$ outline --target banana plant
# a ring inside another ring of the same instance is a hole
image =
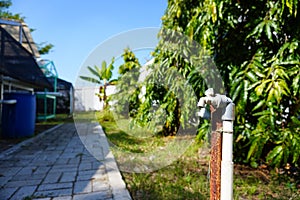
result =
[[[114,65],[114,57],[108,67],[106,61],[103,61],[100,69],[97,65],[96,67],[96,65],[93,67],[88,66],[87,68],[92,75],[93,76],[80,76],[80,78],[84,80],[89,82],[98,84],[100,85],[99,89],[99,93],[96,93],[96,94],[99,98],[99,100],[104,102],[104,107],[105,109],[108,105],[107,95],[106,92],[107,86],[111,84],[116,82],[116,80],[112,80],[112,71],[114,68],[113,63]]]

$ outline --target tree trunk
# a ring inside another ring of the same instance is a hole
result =
[[[108,81],[104,80],[104,86],[103,95],[104,109],[106,109],[108,105],[106,92],[107,86],[107,82]]]

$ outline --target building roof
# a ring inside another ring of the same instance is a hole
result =
[[[0,74],[11,77],[18,80],[30,85],[33,88],[45,88],[52,89],[52,86],[43,73],[39,67],[32,53],[22,44],[18,41],[1,25],[0,28]]]
[[[33,39],[31,34],[31,30],[29,28],[26,23],[22,22],[15,21],[9,20],[1,20],[0,18],[0,26],[6,30],[15,40],[21,43],[24,48],[28,51],[36,58],[40,58],[40,55],[36,44]]]

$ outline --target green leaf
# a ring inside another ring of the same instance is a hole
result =
[[[81,76],[80,77],[80,78],[89,82],[101,84],[101,82],[100,81],[96,79],[91,77]]]
[[[213,1],[211,5],[211,9],[212,19],[213,23],[215,23],[217,19],[217,7],[215,1]]]
[[[287,97],[290,93],[290,90],[287,84],[287,82],[283,80],[279,80],[278,85],[281,89],[280,93],[286,95]]]
[[[240,76],[242,77],[236,77],[236,79],[232,80],[232,83],[231,88],[236,89],[234,88],[238,87],[238,85],[243,84],[241,82],[244,78],[244,76]]]
[[[256,69],[263,69],[264,67],[260,61],[259,59],[261,58],[257,58],[253,60],[253,64],[258,68]]]
[[[276,156],[272,162],[272,164],[278,167],[279,165],[280,167],[280,164],[282,161],[284,151],[280,151],[277,156]]]
[[[296,137],[293,139],[296,141],[293,141],[295,147],[293,153],[293,161],[291,162],[295,163],[299,161],[300,153],[300,139]]]
[[[300,72],[293,80],[292,85],[293,95],[297,95],[295,94],[299,93],[300,79]]]
[[[255,91],[257,96],[261,96],[265,91],[265,87],[267,83],[271,81],[272,80],[264,80],[260,85],[255,88]]]
[[[223,13],[222,15],[223,11],[223,7],[224,3],[225,2],[221,1],[218,7],[218,14],[220,19],[224,18],[223,17]]]
[[[244,88],[243,101],[246,102],[247,102],[248,98],[248,93],[249,81],[248,80],[244,80]]]
[[[289,80],[289,76],[287,74],[284,70],[283,68],[279,68],[277,69],[276,69],[274,73],[282,78],[287,78],[285,79]]]
[[[288,159],[290,155],[290,149],[289,148],[285,148],[285,150],[283,152],[283,163],[287,163],[288,161]]]
[[[241,85],[238,85],[234,92],[232,96],[232,100],[235,101],[238,97],[243,87],[243,84],[239,84]]]
[[[265,32],[268,38],[271,42],[273,42],[271,28],[270,29],[270,24],[268,24],[272,22],[268,22],[267,24],[266,22],[265,28]]]
[[[282,153],[283,147],[281,144],[280,146],[276,146],[274,149],[269,152],[266,158],[266,161],[269,162],[270,162],[275,159],[275,157],[279,155],[280,153],[281,151]]]
[[[247,77],[253,82],[257,82],[257,79],[255,75],[252,71],[250,71],[246,73],[246,77]]]
[[[290,61],[283,61],[278,63],[278,65],[282,66],[285,65],[300,65],[300,62],[296,60],[292,60]]]
[[[258,109],[264,105],[265,105],[265,100],[261,100],[257,105],[256,103],[256,106],[251,110],[254,111]]]
[[[262,22],[258,24],[249,35],[248,34],[246,38],[249,38],[253,36],[257,36],[255,38],[259,37],[261,34],[263,30],[263,28],[265,24],[266,23]]]
[[[260,138],[261,137],[256,137],[252,142],[251,140],[251,145],[248,152],[247,159],[248,161],[252,155],[253,157],[253,155],[255,152],[257,150]]]
[[[299,1],[290,0],[286,0],[286,5],[289,9],[289,11],[292,16],[293,13],[295,17],[297,13],[297,8],[296,10],[297,6],[297,2]]]
[[[251,161],[250,164],[252,168],[257,168],[258,167],[258,163],[255,161]]]
[[[272,87],[268,93],[267,101],[271,101],[274,97],[275,89],[273,88]]]
[[[266,110],[256,113],[254,113],[253,116],[260,116],[269,115],[270,113],[270,111]]]
[[[251,91],[252,89],[257,87],[257,86],[261,84],[261,81],[258,81],[250,85],[249,86],[247,90]]]
[[[179,7],[176,14],[177,18],[180,18],[181,14],[181,9]]]
[[[98,78],[99,78],[99,74],[98,70],[99,70],[97,66],[94,66],[94,70],[92,67],[89,66],[87,67],[90,72]]]

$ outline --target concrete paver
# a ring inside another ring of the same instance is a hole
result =
[[[108,147],[108,143],[101,127],[96,123],[89,123],[75,124],[69,123],[57,127],[22,143],[0,154],[0,200],[36,199],[43,200],[89,200],[114,200],[131,199],[117,166],[116,162]],[[77,134],[78,129],[82,134]],[[87,149],[84,144],[88,145]],[[82,140],[85,141],[83,145]]]

